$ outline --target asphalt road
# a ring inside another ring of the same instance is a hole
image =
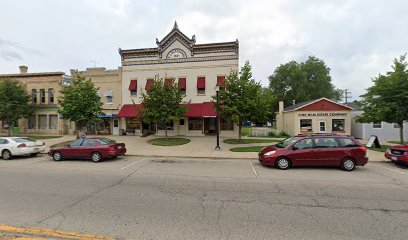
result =
[[[345,172],[335,168],[295,168],[285,171],[259,165],[256,161],[239,160],[183,159],[125,157],[99,163],[79,160],[56,162],[47,157],[13,159],[9,161],[0,160],[0,223],[14,226],[52,229],[136,239],[316,239],[408,239],[408,169],[389,163],[370,163],[351,172]]]

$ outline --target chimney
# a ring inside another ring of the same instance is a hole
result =
[[[284,110],[284,102],[283,101],[279,101],[279,112],[283,112]]]
[[[23,65],[21,66],[19,66],[20,72],[20,74],[27,74],[28,72],[28,67]]]

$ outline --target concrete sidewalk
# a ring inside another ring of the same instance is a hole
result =
[[[149,140],[157,137],[154,136],[142,137],[139,136],[104,136],[116,140],[114,141],[125,143],[127,150],[127,155],[154,157],[172,157],[195,158],[236,159],[248,159],[257,160],[257,153],[251,152],[232,152],[228,149],[238,147],[261,146],[267,146],[273,143],[234,144],[226,144],[222,141],[228,138],[220,138],[220,144],[221,150],[219,151],[215,150],[216,140],[216,136],[192,137],[184,137],[191,140],[191,142],[187,144],[178,146],[155,146],[148,143]],[[54,144],[66,141],[74,140],[76,136],[70,135],[59,138],[51,139],[45,139],[43,140],[48,147]],[[368,150],[368,154],[370,161],[387,161],[384,157],[384,153]],[[250,137],[242,137],[249,139],[257,139]],[[90,137],[95,137],[95,136],[87,136]],[[105,137],[101,136],[96,137]]]

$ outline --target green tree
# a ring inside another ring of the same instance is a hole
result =
[[[241,129],[243,124],[248,121],[253,122],[264,122],[268,120],[268,115],[271,111],[267,101],[263,96],[262,92],[263,92],[261,84],[255,81],[252,77],[251,65],[247,61],[240,71],[232,70],[226,78],[225,83],[226,88],[221,88],[219,94],[219,105],[218,107],[220,115],[230,118],[233,122],[237,124],[239,128],[239,142],[241,139]],[[213,96],[214,101],[216,102],[216,96]]]
[[[60,109],[57,111],[62,115],[63,119],[75,122],[77,130],[81,131],[89,123],[96,123],[100,122],[100,118],[98,118],[98,115],[102,114],[102,104],[98,95],[98,90],[92,82],[91,79],[87,79],[80,74],[75,74],[72,84],[64,87],[59,98]]]
[[[364,123],[379,122],[383,121],[384,122],[398,124],[399,128],[400,142],[404,143],[403,123],[408,120],[408,65],[405,54],[398,59],[394,59],[392,67],[392,71],[388,72],[385,74],[380,74],[373,79],[373,86],[370,87],[365,94],[361,96],[362,99],[360,103],[363,113],[357,120]]]
[[[172,78],[171,81],[164,82],[162,78],[156,77],[152,86],[145,93],[141,92],[142,102],[144,109],[142,111],[143,121],[147,123],[153,123],[160,124],[165,126],[165,135],[166,141],[168,138],[168,132],[167,128],[171,121],[179,118],[186,112],[186,108],[184,106],[180,105],[182,101],[183,97],[177,85]]]
[[[31,97],[27,93],[23,86],[14,80],[6,79],[0,79],[0,121],[1,121],[9,126],[8,136],[11,136],[13,127],[15,122],[16,122],[21,118],[28,118],[32,114],[33,110],[31,104]]]
[[[268,77],[269,81],[269,88],[274,96],[279,100],[284,101],[285,105],[291,105],[293,101],[298,102],[302,102],[316,99],[324,97],[337,101],[341,99],[341,91],[334,87],[330,74],[330,68],[327,67],[324,61],[314,56],[310,56],[305,62],[299,63],[295,61],[291,61],[276,68],[273,74]],[[274,103],[273,109],[277,109],[278,102]]]

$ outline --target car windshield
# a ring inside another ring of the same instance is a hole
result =
[[[299,137],[290,137],[292,138],[288,138],[284,140],[283,141],[276,144],[275,146],[281,148],[285,148],[287,147],[298,140],[299,140]]]
[[[99,139],[100,144],[104,145],[115,144],[116,142],[114,140],[106,138],[101,138],[103,139]]]

